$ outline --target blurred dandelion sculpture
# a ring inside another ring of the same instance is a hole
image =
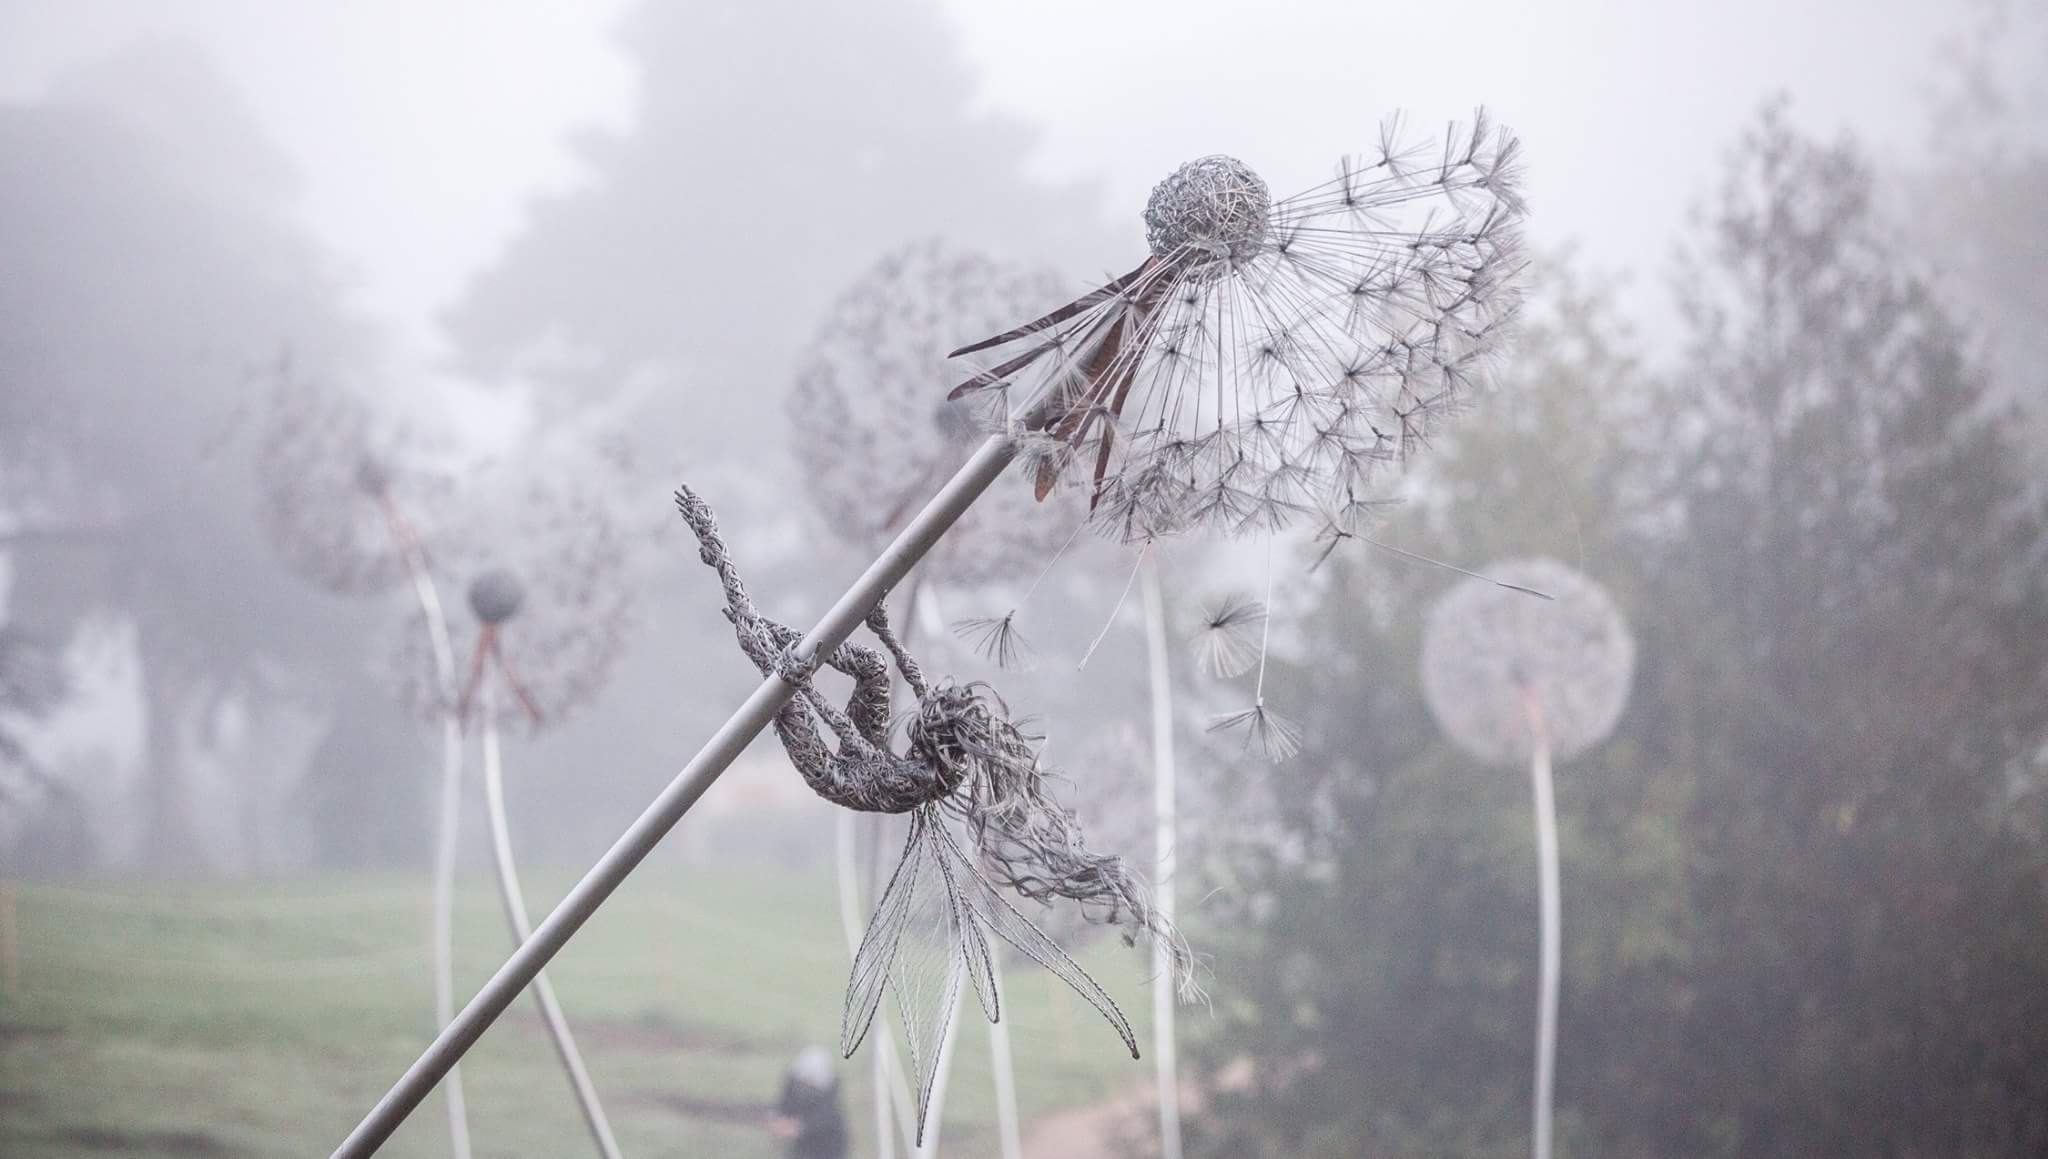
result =
[[[807,493],[830,534],[869,552],[886,544],[934,487],[973,452],[977,439],[976,421],[966,402],[934,399],[932,384],[944,381],[949,369],[947,351],[960,335],[990,328],[1059,300],[1060,279],[1048,273],[1026,271],[932,238],[902,246],[886,255],[850,285],[831,308],[803,355],[788,404],[793,446]],[[1036,518],[1031,499],[1007,490],[987,497],[927,556],[904,589],[902,637],[909,643],[922,606],[935,600],[937,583],[970,584],[1004,578],[1057,551],[1078,510],[1065,519]],[[1007,1021],[991,1024],[992,1070],[996,1085],[997,1131],[1004,1159],[1021,1155]],[[861,915],[855,869],[855,813],[842,810],[836,821],[842,917],[850,955],[860,946]],[[886,1041],[874,1055],[878,1154],[893,1153],[886,1093],[894,1076],[894,1053]],[[943,1105],[948,1064],[942,1058],[930,1100],[935,1127]],[[926,1146],[936,1148],[935,1128]]]
[[[1610,735],[1624,709],[1633,674],[1634,643],[1621,612],[1607,592],[1591,579],[1554,560],[1524,559],[1503,562],[1487,570],[1501,581],[1469,579],[1448,592],[1427,615],[1421,661],[1424,695],[1447,738],[1489,764],[1530,764],[1539,854],[1541,927],[1538,1031],[1533,1100],[1532,1152],[1536,1159],[1550,1159],[1554,1070],[1561,960],[1561,893],[1552,773],[1552,760],[1576,757]],[[1503,583],[1550,592],[1552,602],[1530,601]]]
[[[903,856],[877,904],[855,958],[842,1020],[841,1050],[850,1056],[868,1034],[886,990],[894,995],[914,1077],[922,1141],[943,1038],[965,976],[991,1024],[1001,1019],[995,952],[998,937],[1062,979],[1105,1016],[1136,1058],[1136,1033],[1108,993],[996,887],[1035,901],[1070,900],[1095,921],[1123,926],[1128,941],[1144,935],[1171,948],[1177,978],[1192,988],[1192,960],[1173,928],[1162,920],[1121,858],[1089,852],[1072,813],[1051,798],[1032,738],[1010,718],[1006,705],[985,684],[930,683],[893,631],[879,600],[863,620],[884,651],[845,641],[815,659],[854,680],[853,696],[843,711],[829,702],[811,682],[812,662],[798,655],[799,633],[757,613],[717,529],[714,513],[701,498],[685,486],[676,494],[678,509],[700,543],[700,558],[718,574],[742,651],[764,674],[790,681],[800,693],[777,713],[775,730],[797,771],[820,797],[849,810],[910,816],[910,830]],[[890,741],[892,662],[917,702],[905,725],[906,752],[896,753]],[[835,751],[818,731],[820,721],[839,742]],[[952,822],[964,828],[968,845],[952,832]]]
[[[510,838],[498,717],[501,693],[510,697],[534,731],[561,721],[590,700],[607,679],[623,647],[632,604],[624,541],[606,510],[593,496],[564,488],[485,477],[462,514],[451,519],[441,567],[471,576],[466,602],[475,623],[475,638],[460,687],[438,678],[439,662],[420,655],[420,630],[401,633],[395,659],[413,704],[425,715],[479,726],[486,811],[500,900],[515,946],[533,934]],[[619,1147],[559,1000],[544,972],[533,980],[535,1001],[597,1151],[607,1159],[618,1159]]]
[[[972,398],[990,433],[808,633],[774,632],[772,654],[751,656],[765,674],[759,687],[345,1140],[336,1155],[370,1155],[751,740],[772,722],[796,740],[805,772],[831,754],[805,745],[788,712],[821,712],[808,674],[828,657],[855,664],[839,648],[1016,458],[1023,457],[1040,501],[1065,481],[1084,484],[1088,523],[1129,544],[1197,530],[1268,536],[1314,515],[1342,527],[1365,508],[1377,469],[1417,447],[1488,372],[1513,314],[1520,271],[1519,144],[1483,117],[1438,139],[1410,141],[1389,121],[1372,155],[1340,163],[1332,179],[1277,202],[1244,163],[1217,156],[1191,162],[1163,180],[1144,211],[1150,253],[1134,270],[1036,319],[953,352],[976,363],[953,397]],[[823,766],[869,784],[852,801],[901,780],[913,810],[960,800],[973,831],[1021,841],[1018,854],[1050,853],[1054,812],[1013,802],[1038,800],[1015,734],[998,706],[971,690],[942,685],[919,697],[924,753],[868,761],[862,747],[887,751],[843,713],[834,731],[858,759]],[[958,870],[972,867],[942,825],[914,823],[908,866],[882,898],[886,912],[942,885],[967,899],[953,920],[969,962],[986,958],[987,930],[1030,943],[1036,931],[1010,925],[1005,901]],[[1241,728],[1278,735],[1259,690]],[[1032,891],[1062,877],[1040,874],[1011,881]],[[1026,836],[1010,826],[1026,817],[1050,826]],[[884,938],[891,925],[878,916],[867,941]],[[953,777],[965,788],[930,796]],[[888,968],[863,954],[870,973]]]
[[[396,431],[379,430],[369,407],[360,397],[310,381],[287,378],[276,384],[255,457],[262,517],[269,538],[287,565],[316,585],[344,595],[376,595],[403,581],[409,582],[418,611],[418,634],[433,664],[430,678],[444,699],[452,696],[456,677],[445,614],[427,561],[417,512],[446,494],[445,480],[415,467],[417,456],[405,454]],[[460,725],[451,711],[437,717],[442,737],[431,934],[436,1027],[445,1026],[454,1016],[452,910],[460,816],[463,749]],[[456,1159],[467,1159],[471,1153],[463,1085],[459,1071],[451,1070],[445,1092],[452,1151]]]

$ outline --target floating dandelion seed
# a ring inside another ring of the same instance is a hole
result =
[[[1579,572],[1547,558],[1505,561],[1453,588],[1430,612],[1425,627],[1421,671],[1427,703],[1448,737],[1480,759],[1501,765],[1527,761],[1531,772],[1538,851],[1540,912],[1539,994],[1532,1107],[1533,1159],[1550,1159],[1557,1016],[1562,964],[1561,887],[1552,767],[1553,757],[1568,759],[1604,739],[1620,719],[1633,673],[1634,644],[1621,613],[1604,589]],[[1555,593],[1548,603],[1521,598],[1531,591]]]
[[[1265,605],[1241,594],[1231,593],[1207,607],[1195,639],[1196,659],[1199,670],[1211,678],[1232,678],[1250,670],[1260,659],[1260,647],[1253,630],[1262,626],[1266,616]]]
[[[1266,707],[1262,700],[1249,708],[1220,716],[1211,722],[1208,731],[1243,735],[1245,750],[1255,747],[1271,762],[1278,763],[1296,756],[1301,749],[1303,735],[1300,726],[1290,719]]]
[[[1273,541],[1268,536],[1265,565],[1266,571],[1265,600],[1246,607],[1257,607],[1258,643],[1254,649],[1246,638],[1243,645],[1255,655],[1257,671],[1252,705],[1246,709],[1214,718],[1207,731],[1242,734],[1246,751],[1256,746],[1270,762],[1277,763],[1290,759],[1300,751],[1303,733],[1298,724],[1266,706],[1264,691],[1270,640],[1274,578]],[[1237,627],[1248,637],[1250,623],[1248,619]]]
[[[799,692],[777,715],[774,727],[798,773],[824,800],[859,811],[909,814],[910,830],[902,858],[876,905],[852,967],[842,1025],[841,1050],[850,1056],[869,1032],[885,990],[894,995],[917,1085],[921,1138],[945,1029],[966,977],[991,1023],[1001,1019],[993,956],[998,937],[1055,974],[1100,1011],[1136,1057],[1136,1034],[1111,997],[1044,932],[997,891],[998,884],[1029,900],[1071,900],[1094,921],[1123,926],[1130,941],[1143,934],[1170,945],[1180,977],[1191,987],[1191,957],[1121,858],[1089,852],[1073,815],[1051,797],[1035,746],[987,685],[926,682],[921,667],[897,639],[879,603],[864,621],[884,651],[849,642],[823,653],[819,662],[854,679],[854,692],[843,710],[827,701],[794,653],[800,634],[757,613],[737,573],[708,504],[686,487],[677,492],[678,509],[700,543],[700,558],[718,573],[742,650],[764,674],[779,674]],[[918,702],[904,729],[907,751],[899,756],[890,743],[892,661]],[[821,720],[839,743],[834,750],[816,726]]]
[[[968,642],[976,652],[1003,669],[1014,670],[1022,667],[1030,648],[1015,624],[1019,610],[1014,608],[999,617],[982,617],[965,619],[952,626],[955,635]]]
[[[1128,543],[1197,528],[1240,533],[1278,530],[1310,511],[1340,504],[1367,488],[1380,465],[1416,447],[1487,373],[1516,308],[1521,270],[1518,141],[1480,115],[1469,128],[1452,127],[1439,145],[1403,141],[1397,121],[1387,122],[1373,156],[1341,162],[1335,177],[1294,197],[1273,201],[1260,177],[1235,158],[1211,155],[1185,164],[1156,187],[1144,213],[1151,254],[1134,270],[1038,319],[953,352],[960,358],[1021,344],[1022,349],[960,383],[951,398],[980,397],[985,415],[1018,440],[1040,499],[1077,473],[1088,479],[1091,518]]]

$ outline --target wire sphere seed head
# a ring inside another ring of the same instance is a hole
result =
[[[1568,760],[1603,741],[1620,721],[1633,678],[1635,645],[1625,618],[1606,588],[1563,563],[1543,557],[1502,561],[1484,569],[1494,579],[1550,593],[1554,600],[1540,600],[1481,579],[1465,580],[1445,594],[1427,615],[1421,659],[1423,689],[1429,708],[1449,740],[1486,763],[1507,765],[1529,760],[1535,745],[1527,713],[1532,702],[1540,712],[1557,760]]]
[[[468,599],[471,609],[481,622],[492,625],[501,624],[516,615],[524,601],[525,588],[509,570],[494,569],[477,576],[468,589]]]
[[[802,356],[788,402],[794,456],[806,492],[831,535],[870,551],[885,545],[984,438],[974,400],[935,400],[933,386],[950,376],[946,353],[965,335],[986,331],[1059,302],[1065,285],[1056,274],[1004,262],[936,237],[901,245],[884,254],[843,292],[825,316]],[[1029,496],[1005,487],[992,492],[968,512],[929,558],[933,577],[952,584],[1004,579],[1054,551],[1081,515],[1071,501],[1049,513]]]
[[[1256,255],[1266,237],[1272,203],[1268,185],[1245,163],[1227,155],[1213,154],[1184,163],[1154,187],[1143,215],[1147,228],[1147,240],[1153,254],[1165,258],[1180,253],[1193,253],[1197,261],[1241,263]]]

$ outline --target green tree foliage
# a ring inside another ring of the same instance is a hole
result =
[[[2038,838],[2038,752],[2048,732],[2048,599],[2043,512],[2028,502],[2006,414],[1993,408],[1955,324],[1894,249],[1857,153],[1804,140],[1772,109],[1750,128],[1680,279],[1690,342],[1674,371],[1655,380],[1632,361],[1598,302],[1566,288],[1530,329],[1514,386],[1461,431],[1427,486],[1431,549],[1466,562],[1537,549],[1577,563],[1617,593],[1639,632],[1636,696],[1614,740],[1558,770],[1565,885],[1566,960],[1559,1063],[1560,1154],[2033,1156],[2048,1148],[2048,1007],[2048,852]],[[1289,828],[1298,841],[1255,864],[1243,951],[1219,953],[1220,990],[1244,986],[1246,1001],[1222,1009],[1207,1059],[1251,1088],[1221,1095],[1207,1141],[1213,1155],[1525,1154],[1535,966],[1534,854],[1525,776],[1473,766],[1433,733],[1412,677],[1421,608],[1442,585],[1437,576],[1371,558],[1337,556],[1309,653],[1285,678],[1316,688]]]

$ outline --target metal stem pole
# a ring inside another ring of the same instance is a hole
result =
[[[1561,965],[1561,888],[1551,746],[1540,702],[1531,694],[1525,702],[1534,743],[1531,769],[1540,876],[1540,952],[1537,1051],[1533,1094],[1532,1159],[1551,1159],[1552,1149],[1555,1062]]]
[[[453,1014],[453,898],[459,840],[464,746],[454,706],[455,684],[453,648],[438,592],[418,545],[389,499],[380,504],[395,548],[410,579],[424,621],[441,701],[441,776],[435,849],[431,939],[434,980],[436,1030],[447,1027]],[[450,1068],[445,1089],[446,1107],[453,1159],[470,1159],[471,1153],[463,1085],[459,1069]]]
[[[418,1104],[718,778],[798,690],[779,675],[769,675],[759,686],[480,990],[332,1154],[337,1159],[357,1159],[374,1154]],[[839,599],[798,646],[805,657],[843,642],[873,607],[922,558],[1007,466],[1017,449],[1006,435],[995,435],[986,442]]]
[[[513,854],[504,799],[500,738],[496,720],[497,705],[494,686],[487,681],[482,692],[484,788],[494,859],[503,906],[515,944],[531,936],[532,931]],[[544,970],[534,978],[533,990],[542,1018],[601,1159],[621,1159],[621,1152],[564,1013]]]
[[[1171,671],[1168,660],[1163,596],[1155,555],[1142,564],[1142,593],[1150,674],[1154,765],[1154,903],[1163,921],[1170,924],[1176,916],[1175,881],[1177,869],[1177,771],[1175,761]],[[1177,1069],[1176,1015],[1172,950],[1166,939],[1153,939],[1153,979],[1154,1053],[1159,1104],[1160,1154],[1163,1159],[1182,1159],[1182,1146]]]

